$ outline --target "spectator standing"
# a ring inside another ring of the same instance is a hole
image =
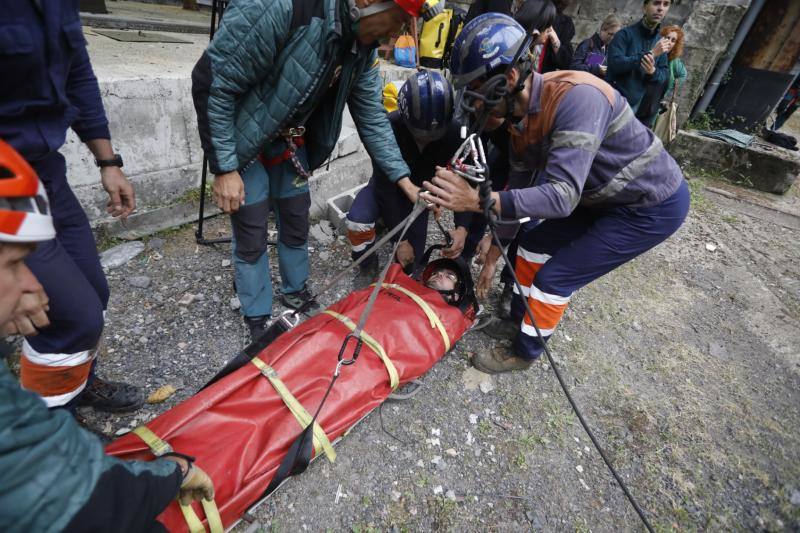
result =
[[[640,21],[619,31],[608,46],[607,62],[608,68],[606,79],[626,98],[634,112],[638,110],[647,89],[651,85],[663,84],[668,76],[668,63],[667,54],[670,50],[669,40],[659,35],[660,25],[670,8],[671,0],[643,0],[643,16]]]
[[[575,70],[586,71],[602,78],[606,77],[607,68],[606,59],[607,47],[622,26],[620,19],[614,14],[610,14],[604,20],[599,29],[595,34],[581,42],[573,55],[569,70]]]
[[[529,32],[535,32],[539,34],[531,46],[531,59],[534,70],[541,73],[564,69],[568,69],[572,58],[572,50],[570,41],[575,35],[574,25],[570,17],[559,13],[556,5],[550,0],[526,0],[514,15],[514,19]]]

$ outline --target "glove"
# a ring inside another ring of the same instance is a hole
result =
[[[182,505],[189,505],[193,501],[199,501],[202,499],[209,500],[213,500],[214,496],[214,489],[212,480],[203,470],[192,464],[186,474],[180,487],[178,498]]]

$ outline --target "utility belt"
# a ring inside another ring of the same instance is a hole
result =
[[[305,126],[299,126],[285,129],[281,131],[279,135],[285,141],[287,148],[277,156],[268,158],[263,153],[259,154],[258,159],[265,168],[276,166],[286,161],[290,161],[299,175],[307,180],[312,176],[311,172],[305,168],[299,159],[296,154],[297,149],[305,144],[304,138],[305,130]]]

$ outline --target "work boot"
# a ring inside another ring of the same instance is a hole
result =
[[[134,411],[143,405],[145,398],[143,390],[136,386],[120,382],[107,381],[95,376],[92,381],[84,390],[77,401],[77,407],[90,407],[97,411],[114,412],[121,412]]]
[[[511,305],[513,297],[513,282],[504,283],[502,291],[498,299],[497,310],[497,317],[504,320],[510,319],[511,315]]]
[[[495,374],[527,369],[533,362],[533,360],[523,359],[515,355],[511,347],[503,346],[497,346],[488,351],[479,352],[474,355],[471,362],[476,369],[485,373],[491,374]]]
[[[253,342],[262,336],[266,330],[268,321],[270,317],[269,315],[262,315],[250,317],[245,316],[244,320],[249,330],[251,343]]]
[[[281,301],[285,306],[295,310],[298,310],[306,304],[306,302],[311,302],[302,311],[307,314],[312,314],[319,310],[319,304],[315,301],[315,297],[306,284],[301,290],[293,293],[281,294]]]
[[[501,319],[494,317],[492,321],[481,330],[490,337],[497,340],[513,340],[520,328],[519,322]]]

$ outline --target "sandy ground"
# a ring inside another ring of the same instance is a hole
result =
[[[577,293],[551,345],[576,398],[617,467],[659,531],[799,530],[800,526],[800,227],[796,217],[711,194],[700,180],[692,180],[693,209],[685,225],[669,241]],[[491,348],[491,339],[473,331],[424,377],[424,389],[410,401],[384,405],[384,432],[374,412],[339,443],[337,463],[317,462],[253,512],[263,530],[288,531],[308,530],[639,531],[641,525],[583,432],[547,364],[541,361],[527,371],[493,378],[476,376],[490,384],[478,389],[467,359],[470,353]],[[230,306],[232,273],[227,247],[198,247],[188,226],[148,239],[147,251],[126,265],[108,272],[112,293],[101,374],[142,384],[150,392],[167,383],[180,390],[167,401],[125,416],[81,412],[89,426],[110,436],[148,420],[190,395],[245,343],[245,327]],[[342,237],[327,245],[312,241],[313,285],[318,287],[347,261],[347,246]],[[207,236],[227,233],[227,222],[221,217],[210,221]],[[137,275],[151,279],[147,289],[130,286]],[[331,299],[339,298],[352,289],[346,282]],[[188,293],[195,297],[188,306],[177,303]]]

